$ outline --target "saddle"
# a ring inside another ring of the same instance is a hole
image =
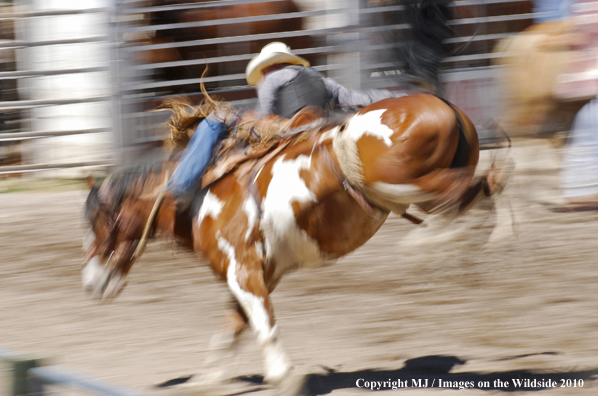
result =
[[[223,141],[219,150],[212,163],[206,170],[202,179],[200,193],[195,195],[195,199],[203,200],[207,187],[244,165],[247,173],[260,164],[264,164],[284,148],[294,143],[308,139],[328,124],[322,109],[314,107],[307,107],[298,112],[292,119],[288,119],[273,115],[261,117],[255,112],[245,112],[227,139]],[[189,132],[196,123],[207,116],[208,110],[201,108],[197,108],[190,114],[185,110],[192,107],[184,103],[180,105],[172,104],[163,107],[173,109],[175,115],[170,119],[171,137],[165,141],[165,145],[180,149],[189,141]],[[141,255],[150,236],[155,217],[164,199],[166,192],[165,188],[161,188],[154,199],[154,204],[137,247],[133,255],[133,259]],[[175,214],[175,226],[188,232],[191,228],[191,219],[187,214],[191,208],[187,208],[183,212]],[[173,165],[176,161],[177,155],[173,155],[169,162]],[[229,115],[225,113],[222,119],[226,120]]]
[[[245,112],[232,130],[229,136],[221,144],[211,164],[206,170],[202,179],[201,189],[209,186],[243,165],[249,170],[258,162],[266,162],[288,145],[305,140],[316,133],[327,124],[323,110],[317,107],[306,107],[298,112],[293,118],[289,119],[275,115],[260,116],[257,112],[251,111]]]

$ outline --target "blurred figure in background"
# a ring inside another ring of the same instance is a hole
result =
[[[384,49],[375,52],[373,63],[392,64],[392,67],[382,67],[379,72],[400,70],[400,74],[393,77],[398,86],[413,85],[419,86],[434,94],[441,95],[440,71],[442,60],[450,54],[450,47],[446,44],[446,40],[454,36],[454,31],[448,24],[452,16],[449,6],[452,0],[369,0],[368,5],[376,7],[386,7],[396,5],[404,7],[399,11],[372,13],[367,22],[371,26],[408,24],[412,27],[408,29],[394,29],[383,31],[375,31],[370,39],[373,44],[382,45]],[[367,19],[368,15],[362,17]]]
[[[493,64],[499,66],[499,85],[504,102],[500,116],[500,123],[512,136],[531,137],[539,134],[549,137],[555,137],[554,141],[559,144],[559,137],[570,130],[575,116],[587,100],[566,102],[556,99],[554,92],[555,83],[574,51],[571,46],[575,38],[567,4],[572,0],[539,0],[534,2],[534,11],[540,12],[536,17],[533,25],[513,36],[499,41],[493,52],[499,55]]]
[[[571,3],[575,0],[534,0],[533,12],[541,14],[534,17],[534,23],[541,23],[557,19],[565,18],[569,16]]]
[[[555,87],[555,95],[559,100],[567,101],[589,99],[589,103],[584,105],[575,117],[565,152],[561,174],[561,185],[567,204],[563,210],[598,210],[598,46],[598,0],[564,0],[552,6],[559,6],[558,11],[564,15],[571,15],[574,25],[574,32],[578,38],[575,42],[573,49],[577,50],[575,56],[568,60],[564,72],[558,78]],[[549,3],[543,0],[536,3]]]
[[[411,29],[405,29],[406,46],[396,54],[397,58],[406,62],[405,73],[419,77],[422,81],[426,82],[430,91],[435,94],[442,95],[440,77],[440,71],[442,60],[451,53],[445,41],[455,35],[448,23],[451,18],[450,6],[451,0],[401,0],[406,7],[406,23],[411,24]]]

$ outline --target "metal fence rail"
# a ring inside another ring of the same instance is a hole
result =
[[[34,368],[28,370],[29,379],[42,385],[54,385],[67,384],[78,388],[84,391],[100,395],[111,396],[147,396],[146,394],[104,381],[84,374],[63,366],[43,366]]]
[[[45,396],[44,386],[68,386],[75,387],[86,394],[92,394],[104,396],[147,396],[146,394],[87,375],[67,367],[56,365],[47,365],[47,359],[20,354],[9,350],[0,349],[0,360],[9,365],[11,374],[10,379],[11,383],[7,390],[0,389],[0,393],[8,392],[8,396]]]

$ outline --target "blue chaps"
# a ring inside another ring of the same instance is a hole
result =
[[[225,123],[218,120],[213,114],[202,120],[191,138],[175,171],[169,183],[168,190],[177,198],[185,198],[193,195],[200,186],[202,176],[215,153],[213,152],[218,143],[227,137],[228,131],[228,127]]]

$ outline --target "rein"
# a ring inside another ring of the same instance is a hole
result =
[[[131,257],[131,264],[139,257],[140,257],[146,247],[150,232],[157,214],[164,200],[168,184],[170,180],[170,176],[167,172],[165,179],[165,181],[161,188],[145,226],[144,230],[135,250]]]
[[[366,200],[364,196],[353,187],[336,163],[334,161],[327,147],[320,145],[319,150],[322,154],[325,163],[340,182],[345,190],[359,205],[369,217],[374,217],[374,208],[380,211],[385,211],[382,209],[372,205]]]

